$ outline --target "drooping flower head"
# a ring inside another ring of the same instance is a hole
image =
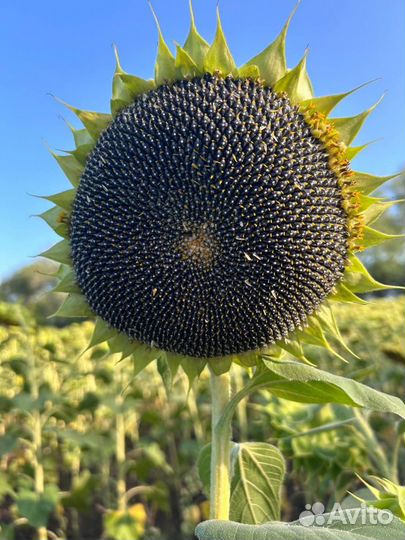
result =
[[[314,97],[304,57],[294,69],[286,69],[285,42],[291,16],[274,43],[238,69],[226,43],[219,16],[215,41],[210,45],[198,34],[191,10],[191,28],[185,43],[173,57],[160,32],[154,80],[144,80],[124,72],[117,56],[110,115],[70,108],[85,125],[81,130],[72,130],[77,148],[66,156],[55,156],[74,188],[48,198],[57,205],[42,216],[65,239],[43,254],[61,263],[59,290],[69,293],[58,314],[98,316],[92,345],[107,339],[112,351],[134,356],[136,371],[156,357],[164,357],[171,365],[202,366],[208,361],[217,370],[227,369],[232,360],[255,364],[258,354],[285,351],[305,360],[302,344],[306,342],[330,348],[326,334],[341,339],[329,307],[332,301],[362,302],[355,294],[384,287],[372,279],[354,253],[388,238],[368,226],[385,207],[383,202],[368,195],[387,179],[352,171],[349,162],[363,148],[350,145],[373,108],[352,118],[328,118],[333,108],[351,92],[325,97]]]

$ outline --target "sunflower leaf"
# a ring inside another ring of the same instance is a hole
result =
[[[71,250],[70,245],[68,240],[64,239],[51,247],[51,248],[39,254],[39,256],[44,257],[57,262],[64,264],[70,265],[72,264],[71,257]]]
[[[204,70],[209,73],[213,74],[217,72],[221,73],[222,76],[232,75],[237,76],[237,67],[227,44],[220,18],[219,10],[217,10],[217,28],[215,38],[206,55],[204,62]]]
[[[286,38],[291,21],[298,7],[300,2],[297,3],[281,32],[275,40],[260,53],[248,61],[240,70],[244,70],[248,66],[254,65],[258,67],[260,73],[260,77],[270,86],[273,86],[278,80],[282,79],[287,72],[286,50]]]
[[[361,512],[356,512],[353,520],[353,509],[346,509],[335,513],[326,513],[321,515],[327,525],[323,526],[313,525],[315,519],[312,514],[297,521],[289,523],[271,522],[260,525],[243,524],[231,521],[215,520],[208,520],[201,523],[197,526],[195,533],[198,540],[225,540],[229,539],[236,540],[268,540],[272,539],[283,540],[297,540],[303,538],[307,540],[375,540],[403,538],[405,534],[405,524],[395,516],[389,524],[379,525],[362,524]],[[379,515],[380,510],[376,510],[377,514],[373,518],[378,523],[385,523],[386,513]]]
[[[330,120],[334,125],[338,131],[340,135],[342,141],[348,146],[350,145],[357,135],[361,129],[364,123],[368,117],[374,110],[379,104],[383,98],[382,96],[374,105],[367,110],[353,117],[337,118],[330,118]]]
[[[191,21],[189,33],[185,43],[183,49],[189,56],[193,61],[197,67],[199,73],[202,73],[204,69],[204,63],[206,55],[210,47],[208,43],[205,40],[198,32],[195,24],[195,20],[191,0],[190,1],[190,19]]]
[[[239,523],[260,524],[280,518],[281,487],[285,473],[285,460],[276,446],[263,442],[245,442],[234,446],[232,450],[232,460],[234,464],[231,488],[230,513],[230,519]]]
[[[398,398],[373,389],[353,380],[342,377],[299,362],[289,361],[278,362],[271,360],[264,359],[264,364],[267,369],[256,376],[250,383],[253,389],[259,387],[264,387],[272,393],[282,398],[305,403],[339,403],[357,407],[362,407],[377,411],[394,413],[405,419],[405,404]]]
[[[306,69],[307,51],[306,51],[302,59],[296,67],[286,73],[282,79],[278,80],[274,86],[274,90],[279,93],[286,92],[292,101],[296,103],[310,99],[313,94],[312,84],[311,83]]]
[[[94,315],[87,303],[85,298],[82,294],[70,293],[66,298],[62,304],[53,316],[62,317],[93,317]]]

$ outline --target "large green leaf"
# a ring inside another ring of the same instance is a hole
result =
[[[257,387],[266,388],[272,393],[282,398],[305,403],[339,403],[357,407],[362,407],[377,411],[394,413],[405,419],[405,405],[399,398],[383,393],[350,379],[340,376],[294,361],[283,361],[279,362],[264,359],[264,363],[267,368],[252,380],[252,385]]]
[[[236,445],[232,451],[234,475],[232,479],[230,509],[230,519],[239,523],[256,524],[261,524],[271,520],[277,520],[280,516],[280,508],[281,488],[285,472],[285,463],[282,455],[276,447],[264,442],[248,442]]]
[[[361,512],[356,516],[356,509],[346,509],[336,514],[322,514],[325,526],[312,526],[313,516],[290,523],[273,522],[261,525],[247,525],[229,521],[211,520],[198,524],[195,534],[199,540],[367,540],[399,540],[405,538],[405,524],[395,517],[389,523],[382,525],[387,519],[387,514],[379,511],[374,514],[377,524],[367,523],[363,524]]]

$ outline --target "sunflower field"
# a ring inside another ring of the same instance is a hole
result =
[[[1,307],[0,390],[1,425],[0,448],[0,537],[6,539],[36,539],[38,529],[47,528],[49,538],[89,539],[108,538],[117,540],[191,538],[196,525],[208,516],[207,491],[196,464],[199,453],[210,440],[210,403],[207,371],[203,372],[199,381],[190,387],[187,373],[180,368],[171,386],[164,387],[157,366],[151,365],[134,379],[131,360],[118,361],[120,355],[111,355],[103,345],[86,351],[93,327],[91,322],[75,323],[62,328],[35,325],[28,312],[3,303]],[[283,519],[295,519],[308,500],[342,500],[365,486],[360,479],[372,474],[399,484],[405,474],[404,425],[393,418],[388,421],[379,414],[368,414],[337,405],[305,405],[281,400],[264,389],[239,406],[234,432],[234,442],[253,440],[276,441],[286,460],[286,472],[281,507]],[[371,381],[375,389],[405,393],[403,327],[404,297],[379,300],[370,305],[344,307],[337,312],[341,330],[349,346],[361,359],[351,358],[347,364],[329,353],[319,358],[320,366],[362,382]],[[232,371],[232,385],[238,389],[245,384],[246,372],[240,368]],[[38,485],[42,481],[44,490],[38,495]],[[386,502],[393,505],[394,494]]]

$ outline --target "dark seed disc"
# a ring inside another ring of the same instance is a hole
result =
[[[303,117],[285,96],[281,96],[251,80],[225,79],[207,75],[190,81],[185,80],[161,87],[142,96],[120,113],[101,136],[88,160],[75,200],[71,221],[71,239],[74,268],[78,282],[92,309],[107,322],[130,337],[166,350],[198,357],[220,356],[257,349],[287,336],[316,311],[343,273],[348,247],[347,217],[342,206],[342,195],[336,175],[329,168],[327,151],[312,134]]]

